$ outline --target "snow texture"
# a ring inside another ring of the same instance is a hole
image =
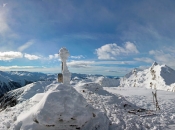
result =
[[[48,91],[44,93],[40,93],[33,95],[32,97],[34,91],[33,91],[42,86],[44,82],[38,82],[36,87],[34,84],[30,86],[28,85],[23,92],[20,97],[19,100],[24,99],[24,97],[26,97],[30,99],[23,102],[29,102],[33,104],[33,106],[25,112],[21,113],[17,118],[17,119],[11,127],[6,123],[10,129],[20,130],[18,129],[25,130],[30,129],[30,130],[61,129],[69,130],[74,129],[80,129],[85,130],[90,129],[88,130],[95,129],[104,130],[108,129],[109,125],[109,120],[105,114],[94,108],[86,102],[86,100],[73,88],[69,86],[64,85],[53,82],[53,83],[44,88],[44,89]],[[26,96],[27,92],[31,96]],[[42,88],[40,92],[43,91]]]
[[[74,130],[78,129],[85,130],[170,130],[175,130],[175,94],[171,91],[175,83],[173,79],[175,73],[174,70],[164,65],[160,65],[154,62],[151,67],[145,70],[141,70],[135,69],[120,80],[116,79],[110,79],[106,77],[92,76],[78,77],[81,75],[76,75],[72,80],[70,85],[59,84],[55,81],[41,81],[30,84],[18,89],[9,92],[10,95],[16,95],[18,102],[17,106],[8,107],[0,112],[0,130],[59,130]],[[155,111],[155,106],[153,102],[152,91],[156,91],[153,89],[157,89],[157,98],[159,103],[160,109],[159,111]],[[150,82],[152,82],[152,86],[150,88]]]

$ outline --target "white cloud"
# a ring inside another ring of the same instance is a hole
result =
[[[49,55],[49,59],[53,59],[55,57],[53,55]]]
[[[2,7],[3,6],[4,7],[9,3],[3,3]]]
[[[30,60],[37,60],[41,58],[41,57],[35,55],[27,54],[25,52],[24,57]]]
[[[87,68],[91,67],[91,65],[95,62],[93,61],[70,61],[72,62],[68,62],[67,65],[71,67],[78,68]]]
[[[86,58],[84,56],[80,55],[78,56],[71,56],[72,59],[77,59]]]
[[[150,58],[146,57],[141,57],[143,58],[134,58],[134,60],[144,62],[149,63],[153,63],[155,61]]]
[[[18,70],[23,69],[30,69],[37,68],[37,66],[0,66],[0,70],[13,70],[20,69]]]
[[[55,54],[53,55],[49,55],[49,58],[50,60],[55,59],[59,59],[59,54]]]
[[[139,52],[134,44],[130,42],[126,42],[125,46],[123,47],[121,47],[114,43],[112,44],[107,44],[97,49],[96,50],[96,54],[97,52],[98,59],[112,59],[112,60],[116,59],[117,56],[124,54],[130,54],[139,53]]]
[[[139,52],[134,44],[130,42],[126,42],[125,47],[126,54],[127,53],[139,53]]]
[[[148,54],[152,55],[156,54],[156,51],[154,50],[152,50],[148,52],[150,53]],[[157,51],[158,53],[160,52],[158,51]]]
[[[23,56],[24,55],[20,52],[8,51],[10,52],[0,52],[0,60],[6,61],[10,61],[10,60],[18,58],[22,58]]]
[[[105,61],[102,60],[94,62],[95,65],[101,65],[99,64],[108,65],[121,65],[132,64],[136,64],[136,61],[115,61],[117,60],[113,61]]]
[[[33,44],[35,43],[33,42],[35,41],[31,40],[27,42],[18,48],[19,51],[23,51],[28,48]]]
[[[106,72],[117,73],[120,71],[114,70],[105,70]]]
[[[7,22],[6,16],[6,12],[2,10],[0,10],[0,35],[4,35],[3,36],[8,32],[11,30]]]

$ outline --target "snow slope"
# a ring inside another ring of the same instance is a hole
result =
[[[5,109],[0,112],[0,130],[10,129],[11,130],[25,130],[29,129],[48,130],[66,129],[101,130],[162,130],[175,129],[175,96],[173,92],[158,90],[164,88],[164,86],[160,86],[157,91],[157,95],[160,108],[160,111],[155,111],[155,107],[152,98],[152,91],[156,91],[151,89],[150,90],[149,82],[158,83],[167,87],[171,87],[173,83],[173,79],[168,79],[168,75],[175,73],[170,68],[164,65],[159,65],[155,63],[149,69],[142,71],[135,71],[125,76],[125,80],[120,81],[122,87],[116,87],[120,84],[118,79],[111,79],[104,77],[91,76],[84,78],[80,78],[76,75],[71,82],[71,86],[67,86],[60,84],[56,81],[40,81],[29,84],[21,88],[8,92],[7,96],[9,100],[13,97],[17,98],[18,104],[12,107],[7,106]],[[135,82],[140,86],[131,87]],[[151,70],[155,70],[155,73],[151,74]],[[136,81],[133,80],[137,77]]]
[[[156,115],[152,116],[143,117],[141,118],[139,117],[135,118],[135,123],[131,122],[133,121],[133,116],[130,120],[129,118],[131,124],[129,124],[129,122],[126,123],[126,125],[140,125],[145,127],[142,129],[151,130],[174,130],[175,128],[175,95],[173,92],[169,92],[161,90],[158,90],[157,92],[157,96],[160,108],[160,111],[155,111]],[[137,87],[105,87],[104,90],[106,90],[110,93],[117,95],[119,94],[123,96],[124,98],[130,102],[131,102],[139,107],[146,109],[153,110],[155,110],[155,106],[153,102],[152,90],[153,91],[155,90],[145,88]],[[133,128],[134,130],[138,128]]]
[[[154,62],[152,66],[150,68],[143,70],[139,70],[135,69],[131,72],[126,75],[125,77],[121,78],[120,82],[120,86],[138,87],[143,87],[155,89],[159,90],[174,91],[175,89],[175,70],[174,70],[169,67],[165,65],[159,65],[158,63]]]
[[[63,85],[56,82],[46,81],[40,81],[15,90],[13,93],[21,93],[17,98],[20,103],[13,107],[7,109],[1,112],[1,117],[2,124],[0,125],[0,129],[4,129],[9,126],[9,129],[13,129],[17,130],[21,129],[25,130],[29,129],[34,130],[42,130],[49,129],[53,130],[58,129],[80,129],[85,130],[90,129],[88,130],[95,129],[104,130],[108,129],[109,125],[109,120],[105,114],[94,108],[89,104],[86,101],[73,87]],[[13,118],[9,117],[3,121],[8,115],[12,115],[13,112]],[[6,115],[3,118],[4,113]]]
[[[70,88],[66,88],[66,86],[60,84],[55,81],[41,81],[39,82],[33,83],[19,89],[11,91],[11,94],[18,93],[17,100],[18,98],[19,102],[16,106],[12,107],[8,107],[4,110],[0,112],[1,117],[0,120],[0,130],[4,130],[8,128],[10,130],[14,129],[18,130],[33,129],[48,129],[52,130],[60,128],[67,129],[75,129],[81,127],[86,121],[90,122],[85,124],[83,129],[88,130],[98,129],[101,130],[132,130],[130,129],[139,130],[141,129],[146,130],[160,130],[173,129],[175,124],[175,105],[174,103],[175,97],[174,93],[170,92],[162,91],[158,91],[158,98],[161,110],[153,113],[157,115],[144,116],[144,113],[138,113],[141,115],[136,115],[128,112],[131,110],[139,110],[142,108],[148,110],[155,110],[152,100],[151,89],[131,87],[102,87],[99,83],[91,82],[79,82],[74,85]],[[74,122],[75,117],[78,122]],[[73,123],[73,125],[69,125]],[[77,91],[76,93],[75,88]]]

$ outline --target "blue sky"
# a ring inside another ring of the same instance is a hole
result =
[[[62,47],[66,47],[69,51],[71,56],[69,58],[67,62],[69,68],[71,72],[92,74],[98,74],[118,76],[122,76],[124,75],[134,68],[144,68],[150,66],[155,60],[160,64],[166,64],[175,69],[175,21],[175,0],[126,0],[124,1],[118,0],[38,0],[0,0],[0,70],[5,71],[17,70],[28,71],[33,71],[49,73],[60,73],[60,63],[58,55],[59,49]]]

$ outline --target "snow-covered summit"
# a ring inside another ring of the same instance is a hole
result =
[[[38,81],[40,82],[33,83],[21,88],[14,90],[11,94],[16,93],[20,94],[16,97],[19,103],[15,106],[14,106],[13,110],[16,110],[14,122],[9,126],[8,123],[13,121],[5,122],[6,126],[11,129],[18,130],[22,129],[25,130],[29,129],[32,130],[53,130],[58,129],[73,130],[77,129],[86,130],[98,129],[99,130],[107,130],[109,126],[109,120],[106,115],[98,110],[93,108],[90,104],[87,103],[85,98],[72,87],[62,84],[60,84],[55,81]]]
[[[175,70],[165,65],[160,65],[156,62],[154,62],[150,68],[140,71],[139,69],[139,71],[135,69],[131,72],[126,75],[125,77],[121,78],[120,83],[121,86],[126,86],[139,87],[143,87],[156,89],[163,90],[173,90],[175,85]]]

